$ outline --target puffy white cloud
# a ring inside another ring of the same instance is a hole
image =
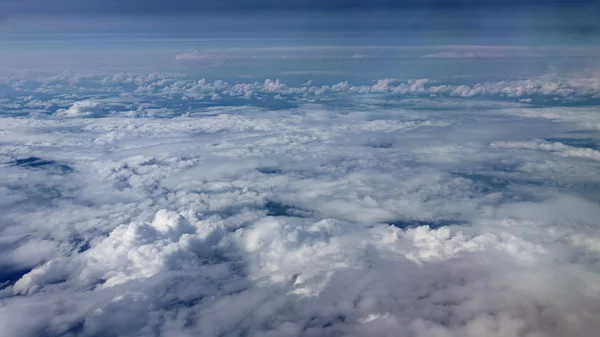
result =
[[[96,115],[102,111],[103,106],[100,102],[91,100],[86,100],[84,101],[79,101],[74,103],[70,108],[66,109],[60,109],[56,111],[56,116],[67,117],[90,117]]]
[[[518,99],[525,103],[534,103],[538,100],[545,102],[550,99],[570,101],[592,99],[600,97],[600,83],[596,77],[586,75],[571,77],[548,76],[535,78],[480,82],[473,83],[447,82],[429,79],[419,79],[397,80],[389,78],[380,79],[368,84],[358,85],[345,81],[329,85],[315,85],[309,82],[299,86],[290,85],[280,79],[267,79],[260,81],[245,83],[232,83],[222,80],[209,81],[205,79],[185,79],[173,74],[156,73],[144,76],[129,74],[121,74],[108,76],[90,75],[84,78],[85,82],[99,85],[81,86],[81,79],[73,76],[56,76],[28,81],[21,80],[10,82],[15,89],[27,91],[30,86],[36,86],[36,91],[60,96],[47,102],[24,100],[4,104],[12,110],[22,111],[22,107],[47,110],[56,105],[73,105],[68,109],[61,109],[55,113],[62,116],[90,116],[104,111],[121,113],[128,111],[132,116],[153,114],[141,112],[135,113],[146,101],[149,96],[179,104],[181,100],[194,101],[203,101],[237,99],[263,100],[267,97],[279,97],[294,102],[303,102],[333,99],[330,94],[356,93],[361,94],[390,94],[409,97],[459,97],[468,98],[476,96],[490,98],[506,97]],[[68,98],[62,93],[67,90],[77,93]],[[322,73],[322,71],[310,71],[309,73]],[[166,109],[165,105],[154,108]],[[281,71],[282,76],[290,73]],[[101,99],[90,98],[104,96]]]

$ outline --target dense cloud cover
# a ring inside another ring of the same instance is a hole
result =
[[[120,75],[76,75],[5,77],[0,121],[0,336],[400,336],[423,337],[594,337],[600,327],[600,228],[600,110],[597,104],[600,92],[597,78],[537,78],[465,83],[420,79],[403,80],[385,79],[363,84],[292,85],[277,79],[233,83],[166,74]]]

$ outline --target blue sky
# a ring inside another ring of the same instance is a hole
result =
[[[317,1],[227,0],[223,1],[159,0],[132,0],[128,1],[106,0],[77,1],[72,0],[4,0],[0,5],[0,39],[13,42],[65,40],[99,42],[115,39],[138,41],[144,38],[156,39],[153,46],[161,46],[165,39],[176,45],[179,39],[246,39],[246,43],[254,45],[429,45],[452,44],[497,45],[588,45],[598,42],[600,33],[600,7],[597,1],[590,0],[574,1],[451,0],[399,1],[382,0],[372,1]],[[232,46],[239,44],[233,40]]]
[[[0,3],[0,60],[9,71],[56,70],[110,71],[114,70],[179,71],[217,78],[221,76],[281,76],[285,74],[309,74],[298,82],[327,73],[327,81],[360,80],[396,76],[400,78],[470,76],[493,79],[515,76],[522,78],[560,71],[584,70],[597,67],[600,42],[600,7],[598,1],[588,0],[569,1],[549,0],[496,0],[474,1],[470,0],[340,1],[209,0],[205,1],[177,0],[88,0],[5,0]],[[178,60],[178,54],[196,55]],[[269,48],[304,48],[279,50]]]

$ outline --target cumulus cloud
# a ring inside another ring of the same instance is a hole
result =
[[[278,79],[236,84],[155,74],[145,76],[122,74],[77,82],[78,94],[68,98],[54,80],[14,85],[31,93],[30,103],[49,95],[72,102],[59,116],[93,116],[102,118],[57,118],[53,116],[3,115],[0,130],[0,284],[0,336],[301,336],[530,337],[595,336],[600,327],[599,246],[600,159],[596,131],[585,126],[598,119],[593,107],[548,107],[476,97],[472,89],[505,97],[521,86],[524,93],[570,94],[588,92],[569,82],[503,81],[466,85],[446,84],[430,79],[380,79],[368,84],[292,85]],[[101,115],[118,104],[126,111]]]
[[[128,74],[105,76],[91,75],[85,78],[85,82],[103,86],[99,88],[92,86],[82,86],[80,77],[66,76],[56,76],[29,81],[15,81],[10,84],[16,91],[25,90],[30,86],[37,86],[37,92],[60,96],[44,103],[37,100],[24,100],[3,104],[10,112],[21,113],[25,111],[40,113],[50,110],[56,105],[73,105],[68,109],[52,111],[61,116],[89,116],[98,114],[103,111],[120,113],[129,112],[130,115],[153,115],[146,109],[138,110],[145,104],[148,96],[162,100],[167,100],[176,105],[185,100],[190,102],[201,101],[235,100],[239,99],[263,101],[274,96],[283,97],[290,102],[306,102],[329,101],[334,94],[382,94],[411,97],[482,97],[491,99],[502,98],[511,98],[523,103],[532,103],[545,102],[549,99],[573,102],[600,98],[599,84],[598,79],[593,77],[566,77],[550,76],[527,79],[518,79],[494,81],[461,83],[456,81],[448,82],[424,78],[403,80],[388,78],[377,79],[367,84],[357,84],[347,81],[331,84],[316,85],[309,81],[301,85],[291,85],[278,78],[268,78],[260,81],[231,83],[224,80],[191,79],[173,75],[156,73],[144,76]],[[83,97],[66,97],[61,93],[65,90],[72,90]],[[167,106],[150,107],[154,111],[167,111]],[[100,96],[112,98],[91,99]],[[528,110],[527,113],[534,114],[536,110]],[[291,75],[288,71],[280,75]]]
[[[56,116],[67,117],[90,117],[95,115],[102,111],[103,106],[100,102],[91,100],[85,100],[83,101],[79,101],[74,103],[70,108],[66,109],[60,109],[56,111]]]

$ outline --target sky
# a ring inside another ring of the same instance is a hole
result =
[[[597,337],[600,326],[600,23],[599,1],[489,0],[358,1],[190,0],[0,0],[0,336],[30,337]]]
[[[24,34],[34,39],[49,34],[61,34],[62,38],[92,34],[116,34],[122,37],[138,34],[162,35],[171,38],[186,37],[201,38],[205,37],[232,38],[240,37],[262,39],[253,43],[258,45],[268,43],[289,44],[300,43],[359,44],[376,45],[477,44],[562,45],[583,44],[596,41],[600,25],[597,20],[600,10],[597,1],[587,0],[578,1],[536,0],[515,1],[509,0],[495,0],[473,1],[469,0],[349,1],[247,1],[231,0],[219,1],[99,0],[84,1],[66,0],[27,0],[19,1],[7,0],[0,3],[1,22],[0,31],[4,39],[21,39]],[[269,41],[268,38],[280,38],[286,41]]]
[[[555,71],[584,71],[597,65],[600,40],[599,3],[591,0],[572,1],[542,0],[513,1],[509,0],[393,1],[243,1],[231,0],[221,1],[97,0],[85,1],[55,0],[45,1],[29,0],[19,1],[7,0],[0,3],[0,59],[6,68],[15,71],[44,71],[48,69],[78,69],[90,71],[142,69],[161,71],[201,73],[206,77],[232,76],[261,74],[282,77],[279,73],[328,72],[343,75],[324,81],[372,80],[374,70],[379,78],[387,74],[393,77],[430,77],[432,73],[453,76],[462,73],[465,67],[478,77],[497,78],[502,71],[509,77],[520,71],[519,76],[541,75]],[[299,81],[313,78],[293,76]],[[464,59],[470,59],[472,64],[465,64]]]

